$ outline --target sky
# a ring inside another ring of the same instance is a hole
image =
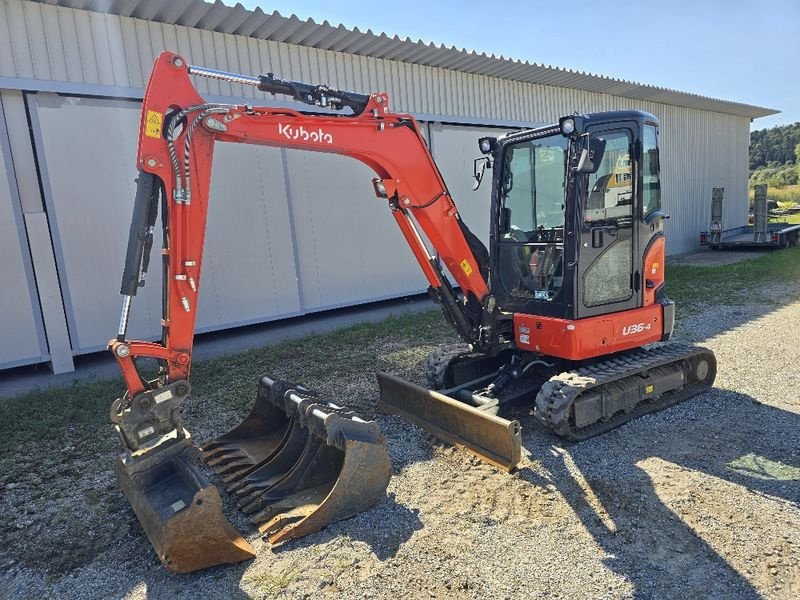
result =
[[[280,13],[359,28],[471,50],[660,86],[722,99],[778,109],[782,114],[754,120],[752,130],[800,121],[800,50],[796,42],[800,28],[800,0],[612,0],[574,0],[569,2],[530,0],[482,1],[470,0],[409,0],[380,3],[345,0],[239,0],[247,8]],[[227,4],[234,5],[236,0],[223,0]]]

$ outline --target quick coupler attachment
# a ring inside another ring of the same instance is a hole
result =
[[[385,495],[391,473],[391,463],[377,423],[364,421],[348,409],[320,399],[316,393],[296,384],[263,377],[259,383],[257,399],[248,417],[236,428],[202,447],[205,461],[222,479],[227,490],[236,496],[239,506],[273,545],[321,530],[331,523],[356,515],[380,501]]]
[[[380,410],[397,415],[447,442],[467,450],[486,462],[506,471],[512,471],[521,459],[521,428],[518,420],[510,421],[494,415],[491,411],[475,407],[438,392],[414,384],[387,373],[377,372],[380,391]]]
[[[221,564],[240,562],[255,557],[255,551],[229,523],[222,513],[222,502],[217,488],[209,483],[198,469],[199,450],[193,445],[191,434],[180,426],[178,408],[189,392],[189,383],[182,381],[136,395],[132,400],[120,399],[112,407],[111,416],[125,448],[116,463],[115,470],[119,484],[164,566],[173,572],[186,573]]]

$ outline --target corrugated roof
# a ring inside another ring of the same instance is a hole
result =
[[[213,4],[202,0],[31,0],[41,3],[118,15],[322,49],[455,70],[470,73],[538,84],[577,89],[623,97],[756,118],[781,112],[774,109],[735,102],[599,75],[533,63],[410,39],[369,30],[349,29],[340,24],[335,26],[327,21],[317,23],[313,19],[303,20],[294,15],[284,16],[277,12],[265,13],[259,7],[251,11],[239,4],[228,6],[217,0]]]

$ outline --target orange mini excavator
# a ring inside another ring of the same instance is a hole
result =
[[[465,344],[435,351],[424,365],[432,390],[380,372],[381,406],[509,471],[520,460],[520,426],[498,415],[504,402],[525,398],[542,426],[570,440],[584,439],[708,389],[715,379],[716,360],[709,350],[669,342],[676,312],[665,291],[665,245],[659,176],[658,119],[647,113],[627,111],[565,116],[557,124],[478,140],[481,157],[474,162],[475,186],[492,169],[489,249],[466,227],[412,115],[393,113],[386,93],[360,94],[266,76],[245,76],[190,65],[180,56],[166,51],[158,57],[144,96],[137,162],[139,177],[121,290],[124,299],[118,335],[109,343],[128,388],[110,412],[125,449],[116,466],[118,479],[164,565],[177,572],[253,557],[253,550],[222,516],[220,495],[196,466],[198,451],[180,419],[179,406],[187,396],[201,271],[213,150],[216,142],[245,143],[341,154],[363,162],[375,171],[374,193],[385,202],[428,281],[430,294]],[[252,412],[236,429],[201,447],[205,460],[272,543],[304,535],[369,507],[385,495],[391,466],[377,425],[300,385],[263,377]],[[163,230],[163,335],[160,344],[125,339],[131,300],[144,281],[160,204]],[[190,76],[210,77],[286,96],[315,107],[313,112],[206,102],[193,87]],[[139,362],[153,358],[161,365],[156,377],[146,378]],[[437,254],[429,253],[423,235]]]

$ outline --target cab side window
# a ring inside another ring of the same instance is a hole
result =
[[[645,125],[642,138],[643,158],[642,162],[643,200],[643,209],[642,216],[645,217],[651,213],[661,208],[661,196],[659,166],[659,153],[657,139],[657,128],[651,125]]]

